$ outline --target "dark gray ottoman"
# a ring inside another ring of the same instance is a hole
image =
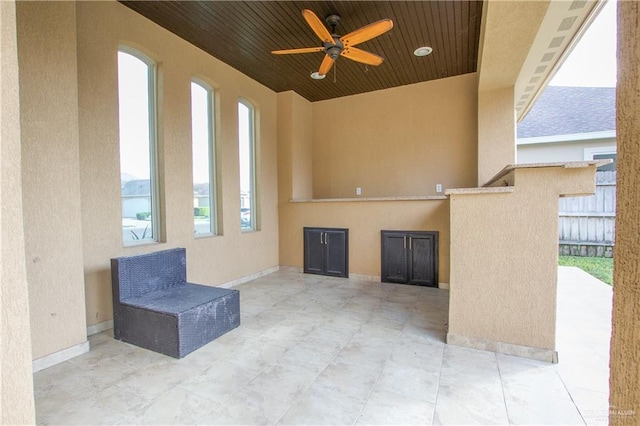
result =
[[[114,335],[116,339],[177,358],[181,358],[216,338],[240,325],[239,291],[235,290],[225,289],[186,282],[186,251],[183,247],[141,255],[115,258],[111,260],[112,283],[114,312]]]

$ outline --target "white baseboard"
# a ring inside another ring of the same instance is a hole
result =
[[[45,356],[32,361],[32,367],[34,373],[50,367],[86,353],[90,351],[90,344],[88,340],[79,344]]]
[[[91,325],[87,327],[87,336],[90,336],[113,328],[113,320],[109,320],[97,324]]]
[[[348,278],[355,280],[364,281],[381,282],[381,276],[363,274],[349,273]],[[282,265],[280,267],[281,272],[282,271],[294,272],[299,273],[304,273],[304,269],[299,267]]]
[[[373,275],[354,273],[349,273],[348,278],[354,280],[376,282],[381,282],[381,276],[377,275]],[[303,268],[293,266],[281,265],[279,270],[284,271],[302,273],[304,272]],[[449,283],[443,282],[438,282],[438,289],[450,290],[450,287]]]
[[[295,272],[299,273],[303,273],[303,268],[293,266],[281,265],[280,264],[279,269],[280,271]]]
[[[227,288],[231,288],[236,286],[256,279],[261,277],[278,271],[280,268],[279,266],[275,266],[244,277],[217,285],[215,287]]]
[[[354,273],[350,273],[349,275],[349,279],[357,280],[361,281],[380,282],[381,282],[381,277],[376,275],[371,275]]]

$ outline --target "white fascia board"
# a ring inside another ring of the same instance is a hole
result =
[[[545,136],[525,138],[517,138],[517,145],[540,144],[551,143],[566,142],[590,140],[607,139],[616,137],[616,130],[610,130],[608,131],[570,134]]]

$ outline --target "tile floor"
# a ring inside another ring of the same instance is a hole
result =
[[[331,278],[281,271],[236,287],[241,291],[242,326],[184,358],[177,360],[113,340],[109,331],[91,337],[91,352],[40,372],[34,375],[38,424],[483,424],[606,424],[608,381],[608,349],[611,288],[575,268],[561,268],[559,278],[559,316],[558,333],[560,364],[555,365],[444,344],[448,306],[448,291],[434,289]]]

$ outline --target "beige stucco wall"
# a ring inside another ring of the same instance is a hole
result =
[[[27,274],[29,289],[33,354],[34,359],[86,342],[80,186],[78,143],[78,112],[76,22],[76,8],[73,2],[18,2],[17,8],[20,78],[23,191],[23,204]]]
[[[222,284],[278,265],[278,248],[276,124],[277,97],[275,93],[116,2],[78,2],[78,62],[80,145],[80,163],[85,286],[88,324],[96,324],[112,318],[112,309],[109,259],[116,256],[130,255],[179,246],[187,248],[188,280],[211,285]],[[159,139],[161,187],[165,243],[124,248],[122,242],[118,135],[117,52],[120,43],[139,49],[157,62],[159,75]],[[194,239],[193,232],[190,103],[190,79],[196,75],[216,87],[219,100],[218,158],[222,236]],[[238,158],[237,103],[239,96],[248,99],[256,106],[259,120],[258,141],[259,232],[240,233],[240,207]]]
[[[640,123],[637,118],[640,114],[640,73],[637,65],[640,55],[640,2],[618,2],[618,42],[617,132],[618,140],[616,238],[614,254],[613,315],[613,330],[611,342],[610,375],[610,409],[609,422],[613,425],[636,425],[640,423],[640,312],[640,243],[638,226],[640,222],[640,173]]]
[[[0,424],[35,424],[35,417],[32,376],[29,303],[26,273],[22,211],[20,125],[20,108],[15,5],[14,1],[1,1],[0,6],[0,205],[0,393]]]
[[[434,230],[439,232],[439,282],[449,282],[449,225],[448,200],[396,201],[345,201],[321,203],[291,203],[290,199],[355,198],[355,187],[362,187],[362,197],[392,197],[436,194],[435,185],[440,182],[444,188],[455,186],[474,186],[477,175],[476,163],[477,101],[476,95],[477,75],[470,74],[461,76],[310,104],[294,93],[278,94],[280,215],[280,265],[302,268],[303,264],[303,226],[340,227],[349,228],[349,273],[380,278],[380,230]],[[311,192],[308,183],[312,176],[313,187]]]
[[[313,136],[312,132],[313,124],[312,104],[293,91],[278,93],[278,153],[279,193],[280,201],[288,201],[292,199],[309,199],[313,197],[313,189],[312,184],[313,172],[312,165],[313,161],[312,140]]]
[[[514,106],[514,89],[512,85],[508,87],[478,91],[478,137],[477,142],[478,168],[477,183],[480,187],[506,166],[516,162],[516,116]]]
[[[359,274],[379,278],[381,273],[381,230],[422,230],[439,231],[439,282],[449,282],[449,204],[447,200],[427,200],[423,201],[350,201],[293,203],[281,204],[280,264],[299,268],[303,268],[303,227],[336,227],[349,229],[349,274]]]
[[[517,164],[551,162],[576,161],[584,161],[584,148],[598,148],[605,147],[616,148],[616,142],[615,138],[608,138],[594,140],[551,143],[532,144],[520,145],[517,146]]]
[[[449,333],[456,336],[463,336],[488,342],[497,342],[555,351],[556,288],[557,284],[557,208],[559,195],[580,195],[595,191],[595,165],[581,168],[548,167],[533,169],[518,169],[496,183],[513,182],[513,192],[507,193],[452,194],[450,199],[451,223],[451,259]]]
[[[435,195],[435,184],[440,183],[444,188],[471,186],[475,185],[477,165],[477,74],[471,74],[313,103],[313,194],[315,198],[355,197],[356,187],[362,187],[362,196],[398,196]]]

